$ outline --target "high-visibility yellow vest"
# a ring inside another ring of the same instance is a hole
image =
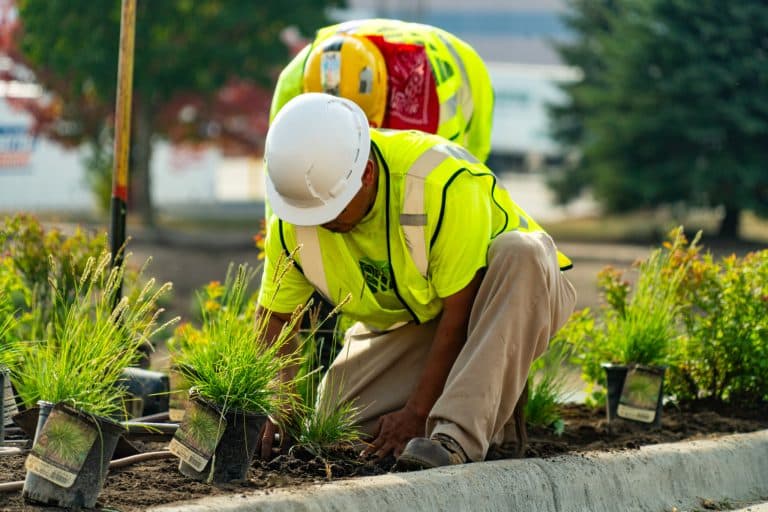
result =
[[[487,187],[489,199],[497,209],[491,239],[506,231],[544,231],[535,221],[514,203],[490,170],[460,146],[434,136],[414,136],[414,132],[372,129],[371,138],[379,163],[379,180],[386,179],[387,201],[386,205],[388,258],[392,269],[396,294],[409,313],[405,319],[401,313],[381,311],[363,294],[353,294],[341,311],[354,319],[364,319],[370,328],[387,329],[406,321],[424,322],[436,317],[442,309],[442,303],[429,279],[430,250],[437,235],[461,237],[461,233],[441,232],[440,219],[444,208],[460,206],[443,204],[444,191],[455,177],[462,173],[469,173]],[[333,305],[345,299],[350,290],[366,290],[365,278],[356,264],[345,265],[349,254],[342,237],[320,227],[300,227],[281,222],[279,235],[288,254],[298,245],[301,271],[309,282]],[[558,253],[561,269],[570,268],[571,262],[565,255]],[[289,247],[286,240],[295,242]],[[428,202],[425,194],[432,194]],[[473,226],[463,226],[468,231]],[[431,205],[428,212],[425,204]]]
[[[338,33],[350,33],[358,35],[380,35],[390,42],[417,44],[424,47],[432,69],[440,105],[440,113],[437,134],[464,146],[481,161],[486,161],[490,151],[490,144],[494,97],[489,74],[481,58],[468,44],[446,31],[426,25],[385,19],[372,19],[347,22],[320,29],[312,43],[308,45],[284,68],[277,83],[270,112],[271,121],[285,103],[302,92],[302,79],[305,61],[314,46]]]

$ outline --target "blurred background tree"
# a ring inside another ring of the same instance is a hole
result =
[[[247,0],[138,0],[136,20],[130,202],[132,210],[140,212],[144,224],[154,225],[149,172],[153,137],[164,136],[173,141],[213,141],[232,151],[260,153],[266,131],[272,86],[290,51],[285,30],[308,34],[326,23],[325,8],[344,4],[344,0],[295,0],[254,2]],[[89,145],[89,180],[95,189],[110,190],[113,113],[115,101],[121,2],[117,0],[17,0],[19,19],[17,37],[7,38],[5,52],[34,72],[35,80],[55,97],[43,106],[38,102],[27,105],[38,121],[38,130],[64,143]]]
[[[565,88],[570,104],[552,110],[556,138],[575,150],[578,157],[574,168],[553,180],[561,200],[572,198],[587,185],[609,213],[666,205],[716,207],[723,210],[718,235],[733,238],[738,236],[742,210],[750,210],[763,217],[768,216],[768,92],[768,2],[723,2],[716,0],[571,0],[567,23],[575,35],[573,41],[558,48],[565,63],[582,68],[584,79]]]

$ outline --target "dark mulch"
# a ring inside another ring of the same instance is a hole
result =
[[[146,462],[111,471],[99,499],[98,508],[125,511],[139,511],[151,506],[170,503],[176,501],[224,494],[241,495],[275,488],[316,484],[338,479],[382,474],[392,470],[393,460],[378,462],[358,459],[351,449],[319,457],[305,451],[297,451],[292,455],[283,455],[268,463],[258,461],[253,464],[246,481],[220,486],[212,486],[194,481],[183,476],[177,471],[178,461],[173,459]],[[527,457],[549,457],[562,454],[594,450],[607,451],[634,449],[644,445],[695,439],[703,439],[726,434],[756,431],[768,428],[768,404],[747,408],[723,408],[713,404],[700,404],[683,409],[665,407],[661,431],[650,431],[637,424],[613,425],[609,430],[602,411],[575,405],[565,407],[566,431],[561,437],[546,429],[531,429]],[[0,456],[0,483],[24,479],[23,455]],[[23,503],[20,491],[0,494],[0,511],[30,511],[53,510]]]

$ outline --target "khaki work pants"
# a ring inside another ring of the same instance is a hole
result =
[[[546,350],[550,337],[566,322],[575,307],[576,291],[558,268],[555,246],[546,233],[507,232],[496,238],[489,249],[489,264],[471,312],[466,342],[447,379],[443,392],[430,412],[425,428],[425,437],[439,433],[449,435],[459,443],[472,461],[484,460],[490,446],[514,440],[513,411],[525,385],[532,362]],[[359,322],[347,332],[344,346],[319,386],[319,406],[323,408],[354,399],[359,410],[358,419],[364,433],[372,434],[379,417],[402,408],[418,383],[439,318],[421,325],[410,324],[384,333],[370,332]]]

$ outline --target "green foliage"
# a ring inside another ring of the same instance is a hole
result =
[[[55,279],[50,280],[50,295],[57,313],[51,317],[40,340],[27,345],[17,365],[12,368],[12,381],[20,397],[27,406],[32,406],[40,399],[55,403],[63,401],[90,414],[108,416],[121,411],[124,389],[120,384],[123,369],[137,362],[140,356],[139,347],[146,343],[153,334],[166,326],[157,327],[157,320],[161,311],[157,307],[158,299],[171,287],[170,282],[158,287],[152,278],[133,298],[125,296],[115,303],[124,272],[123,267],[110,267],[110,254],[104,251],[97,259],[89,256],[79,277],[71,289],[62,290]],[[54,259],[52,275],[58,275]]]
[[[322,323],[319,319],[319,307],[310,313],[310,332],[305,334],[301,349],[302,353],[301,363],[296,378],[297,400],[293,407],[293,417],[288,424],[288,433],[295,443],[318,455],[329,449],[358,441],[362,437],[356,420],[358,409],[352,402],[346,402],[331,408],[321,408],[317,402],[317,390],[324,373],[318,355],[323,353],[323,347],[318,346],[316,331],[323,322],[334,316],[340,306],[336,307]],[[334,337],[330,353],[336,353],[335,346],[338,341]]]
[[[255,272],[246,265],[240,265],[236,273],[229,269],[224,285],[209,285],[202,297],[209,297],[201,303],[202,325],[199,329],[189,325],[177,331],[177,338],[171,346],[172,360],[184,377],[200,396],[220,406],[223,410],[236,409],[246,412],[277,415],[285,410],[292,395],[287,385],[279,381],[279,376],[297,362],[297,356],[287,350],[293,328],[300,315],[295,316],[273,343],[269,344],[264,340],[268,318],[263,318],[258,322],[254,322],[253,308],[247,299],[247,291]]]
[[[562,180],[561,193],[573,197],[581,185],[590,184],[598,200],[611,211],[625,211],[644,207],[680,203],[692,206],[721,206],[726,213],[720,234],[737,236],[739,210],[750,209],[759,215],[768,215],[768,157],[763,149],[768,126],[768,57],[763,39],[768,27],[768,4],[761,2],[721,2],[714,0],[572,0],[568,23],[576,35],[573,42],[560,47],[564,62],[582,68],[584,80],[564,87],[571,103],[555,111],[555,135],[582,155],[576,172]]]
[[[575,315],[564,327],[553,336],[545,353],[533,363],[528,381],[529,391],[529,397],[525,407],[525,415],[527,423],[534,426],[552,428],[559,436],[564,430],[565,424],[560,411],[561,404],[568,398],[566,390],[567,386],[567,375],[566,368],[574,355],[579,349],[579,344],[583,339],[578,333],[585,328],[584,322],[588,322],[589,318],[581,312]]]
[[[12,366],[19,354],[19,343],[11,335],[15,328],[16,319],[14,310],[10,295],[6,293],[4,289],[0,286],[0,368]]]
[[[13,296],[20,317],[16,337],[22,339],[39,339],[47,323],[55,319],[62,314],[61,308],[65,308],[76,299],[78,283],[89,261],[98,258],[106,248],[106,235],[91,236],[78,226],[72,234],[67,236],[57,229],[46,230],[36,218],[22,213],[6,218],[0,234],[0,286]],[[135,273],[127,272],[128,280],[130,285],[135,282]],[[54,297],[53,290],[59,295]]]
[[[732,255],[717,262],[708,254],[694,261],[683,290],[684,301],[689,305],[683,311],[685,333],[675,351],[675,364],[671,375],[669,387],[681,400],[708,398],[740,404],[753,403],[768,400],[768,250],[748,254],[743,259]]]
[[[328,5],[339,5],[334,1],[291,0],[283,3],[239,0],[168,0],[161,2],[138,0],[136,14],[135,59],[135,88],[138,96],[153,101],[166,101],[179,91],[215,91],[233,75],[271,83],[271,73],[288,58],[288,50],[280,38],[280,31],[287,26],[296,25],[306,35],[326,21],[323,10]],[[116,85],[120,23],[120,2],[104,2],[96,9],[91,0],[17,0],[24,31],[20,47],[32,62],[53,75],[68,78],[68,83],[59,85],[77,95],[92,95],[96,101],[113,103]]]
[[[682,307],[679,294],[697,251],[698,236],[689,244],[683,233],[682,227],[670,232],[670,241],[665,243],[663,247],[653,250],[649,256],[637,264],[638,274],[634,289],[615,269],[608,267],[599,273],[598,282],[603,300],[602,308],[596,314],[586,309],[571,318],[563,329],[571,342],[580,344],[575,358],[588,382],[604,384],[606,378],[600,364],[607,362],[619,364],[669,365],[671,348],[678,344],[680,335],[679,316]]]

